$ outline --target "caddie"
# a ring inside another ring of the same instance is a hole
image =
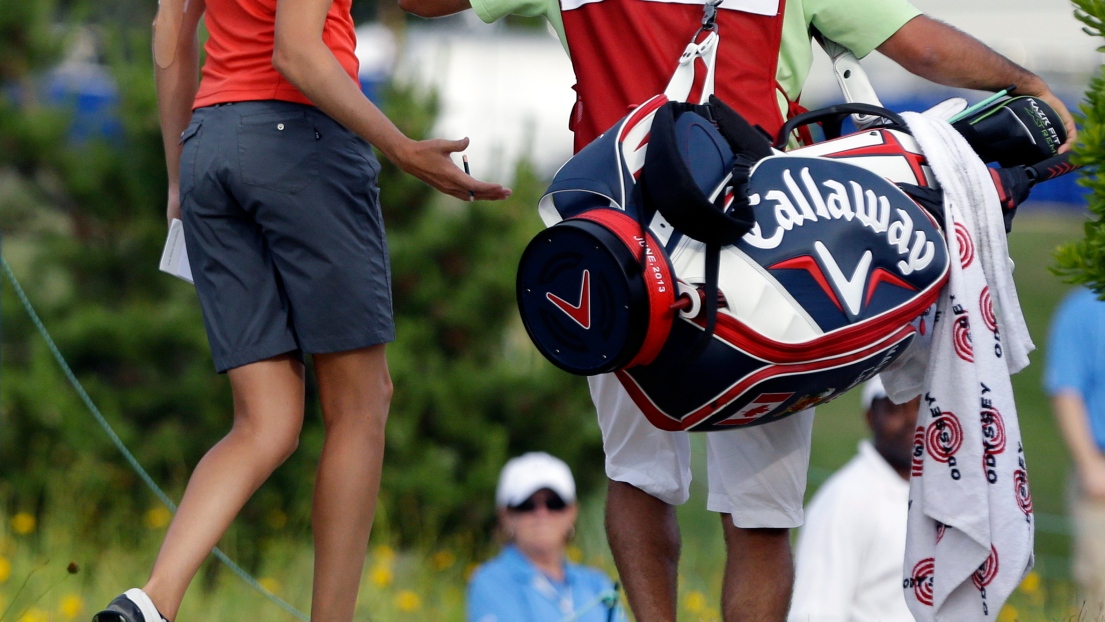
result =
[[[815,29],[861,58],[877,49],[914,74],[944,85],[994,91],[1016,83],[1018,95],[1035,95],[1051,104],[1063,119],[1068,138],[1063,151],[1077,138],[1072,117],[1042,79],[954,28],[925,16],[905,0],[725,0],[718,11],[717,26],[721,38],[714,92],[750,122],[773,134],[801,108],[797,103],[812,62],[811,31]],[[400,0],[401,8],[424,17],[444,16],[471,8],[487,23],[510,14],[545,17],[556,30],[574,65],[577,98],[569,120],[577,152],[645,100],[664,90],[679,56],[702,22],[703,3],[687,0]],[[721,514],[728,554],[720,606],[725,620],[777,621],[785,620],[794,579],[788,529],[800,526],[812,428],[812,410],[743,431],[707,432],[708,508]],[[612,373],[588,379],[603,436],[609,482],[606,513],[607,536],[635,618],[647,622],[675,620],[680,536],[674,507],[688,500],[690,478],[690,440],[685,432],[665,432],[651,426]]]

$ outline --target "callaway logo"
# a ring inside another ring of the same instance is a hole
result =
[[[829,251],[821,241],[816,241],[814,246],[817,253],[828,270],[829,275],[837,289],[841,294],[851,314],[855,315],[859,313],[863,291],[872,259],[872,254],[870,250],[866,250],[850,278],[846,278],[835,260]]]
[[[775,187],[761,194],[757,192],[749,196],[750,206],[764,205],[756,211],[773,214],[777,227],[768,236],[758,221],[743,239],[745,243],[760,249],[774,249],[782,244],[785,233],[810,222],[856,219],[864,226],[883,237],[902,259],[896,263],[901,275],[908,275],[928,267],[936,256],[934,244],[922,230],[915,229],[913,219],[905,210],[892,208],[889,197],[850,179],[844,179],[847,183],[831,178],[815,180],[808,165],[800,169],[797,182],[790,168],[783,169],[781,177],[783,188]],[[850,165],[835,164],[853,177],[857,175]],[[777,159],[787,159],[782,156],[762,160],[758,167]]]
[[[842,298],[851,316],[857,316],[864,305],[868,304],[878,285],[884,281],[896,286],[915,291],[916,288],[881,268],[870,271],[873,256],[870,250],[866,250],[850,276],[846,276],[836,260],[826,246],[820,241],[815,241],[814,249],[821,261],[819,263],[807,254],[770,265],[768,269],[802,269],[808,272],[839,309],[844,310],[839,300]]]
[[[584,270],[583,273],[578,305],[572,304],[550,292],[546,294],[547,299],[551,302],[585,330],[589,329],[591,324],[590,303],[589,270]]]

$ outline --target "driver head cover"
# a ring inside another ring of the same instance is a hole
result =
[[[1054,109],[1044,101],[1036,97],[1022,96],[999,101],[953,124],[984,162],[997,162],[1003,167],[1034,164],[1057,154],[1059,148],[1066,140],[1066,132],[1062,120]]]

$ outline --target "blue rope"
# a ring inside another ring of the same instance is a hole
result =
[[[18,298],[35,326],[44,339],[50,351],[81,399],[112,442],[135,471],[159,500],[174,513],[178,510],[176,505],[154,481],[124,444],[94,403],[74,374],[42,322],[5,259],[0,254],[0,266],[10,282]],[[309,622],[309,617],[272,593],[216,547],[212,552],[214,556],[236,574],[251,587],[288,613],[305,622]]]

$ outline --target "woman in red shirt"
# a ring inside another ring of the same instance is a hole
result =
[[[384,346],[394,338],[388,257],[376,186],[379,169],[372,145],[405,171],[445,193],[461,199],[504,199],[510,190],[469,177],[452,162],[450,154],[467,148],[468,139],[414,141],[405,136],[359,91],[350,0],[161,0],[154,40],[159,106],[169,177],[167,218],[182,218],[190,263],[217,372],[229,374],[234,401],[233,429],[196,466],[145,587],[130,589],[93,617],[94,622],[156,622],[175,619],[188,583],[249,497],[296,448],[304,414],[304,352],[313,355],[326,434],[319,466],[313,505],[315,560],[311,621],[346,622],[352,619],[379,487],[386,419],[392,390]],[[201,82],[197,85],[199,19],[205,14],[209,36]]]

